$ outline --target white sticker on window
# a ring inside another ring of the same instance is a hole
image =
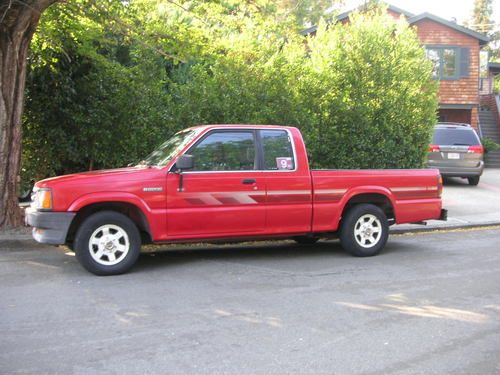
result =
[[[280,170],[289,170],[293,169],[293,165],[292,158],[290,157],[277,157],[276,160],[277,168]]]

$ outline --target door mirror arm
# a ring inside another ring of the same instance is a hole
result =
[[[183,184],[183,180],[184,174],[183,176],[182,170],[177,170],[179,171],[175,172],[179,174],[179,179],[178,192],[183,192],[184,190]]]
[[[183,180],[183,171],[186,170],[192,169],[194,166],[194,160],[193,156],[188,154],[184,154],[184,155],[179,156],[175,164],[176,169],[175,173],[179,174],[179,182],[178,191],[180,192],[184,191]]]

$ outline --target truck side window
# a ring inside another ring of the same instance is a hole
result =
[[[253,170],[257,169],[257,159],[255,149],[254,133],[251,131],[218,131],[210,134],[192,149],[188,152],[194,156],[194,171],[226,171]]]
[[[264,157],[264,170],[291,170],[295,169],[295,163],[291,141],[287,132],[282,130],[262,130],[260,134],[262,142]]]

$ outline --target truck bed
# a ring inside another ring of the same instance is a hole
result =
[[[438,219],[441,214],[441,204],[439,182],[440,178],[439,171],[434,169],[405,169],[383,170],[323,170],[311,170],[313,190],[314,213],[313,218],[313,231],[326,230],[331,227],[331,214],[335,212],[334,223],[339,223],[341,216],[341,208],[355,195],[360,202],[365,198],[367,202],[373,202],[373,199],[387,199],[394,208],[395,224],[417,222],[433,218]]]

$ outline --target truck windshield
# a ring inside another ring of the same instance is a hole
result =
[[[145,159],[138,163],[138,166],[164,166],[174,157],[196,136],[197,132],[194,130],[186,130],[188,131],[183,131],[176,134],[171,138],[162,144]]]

